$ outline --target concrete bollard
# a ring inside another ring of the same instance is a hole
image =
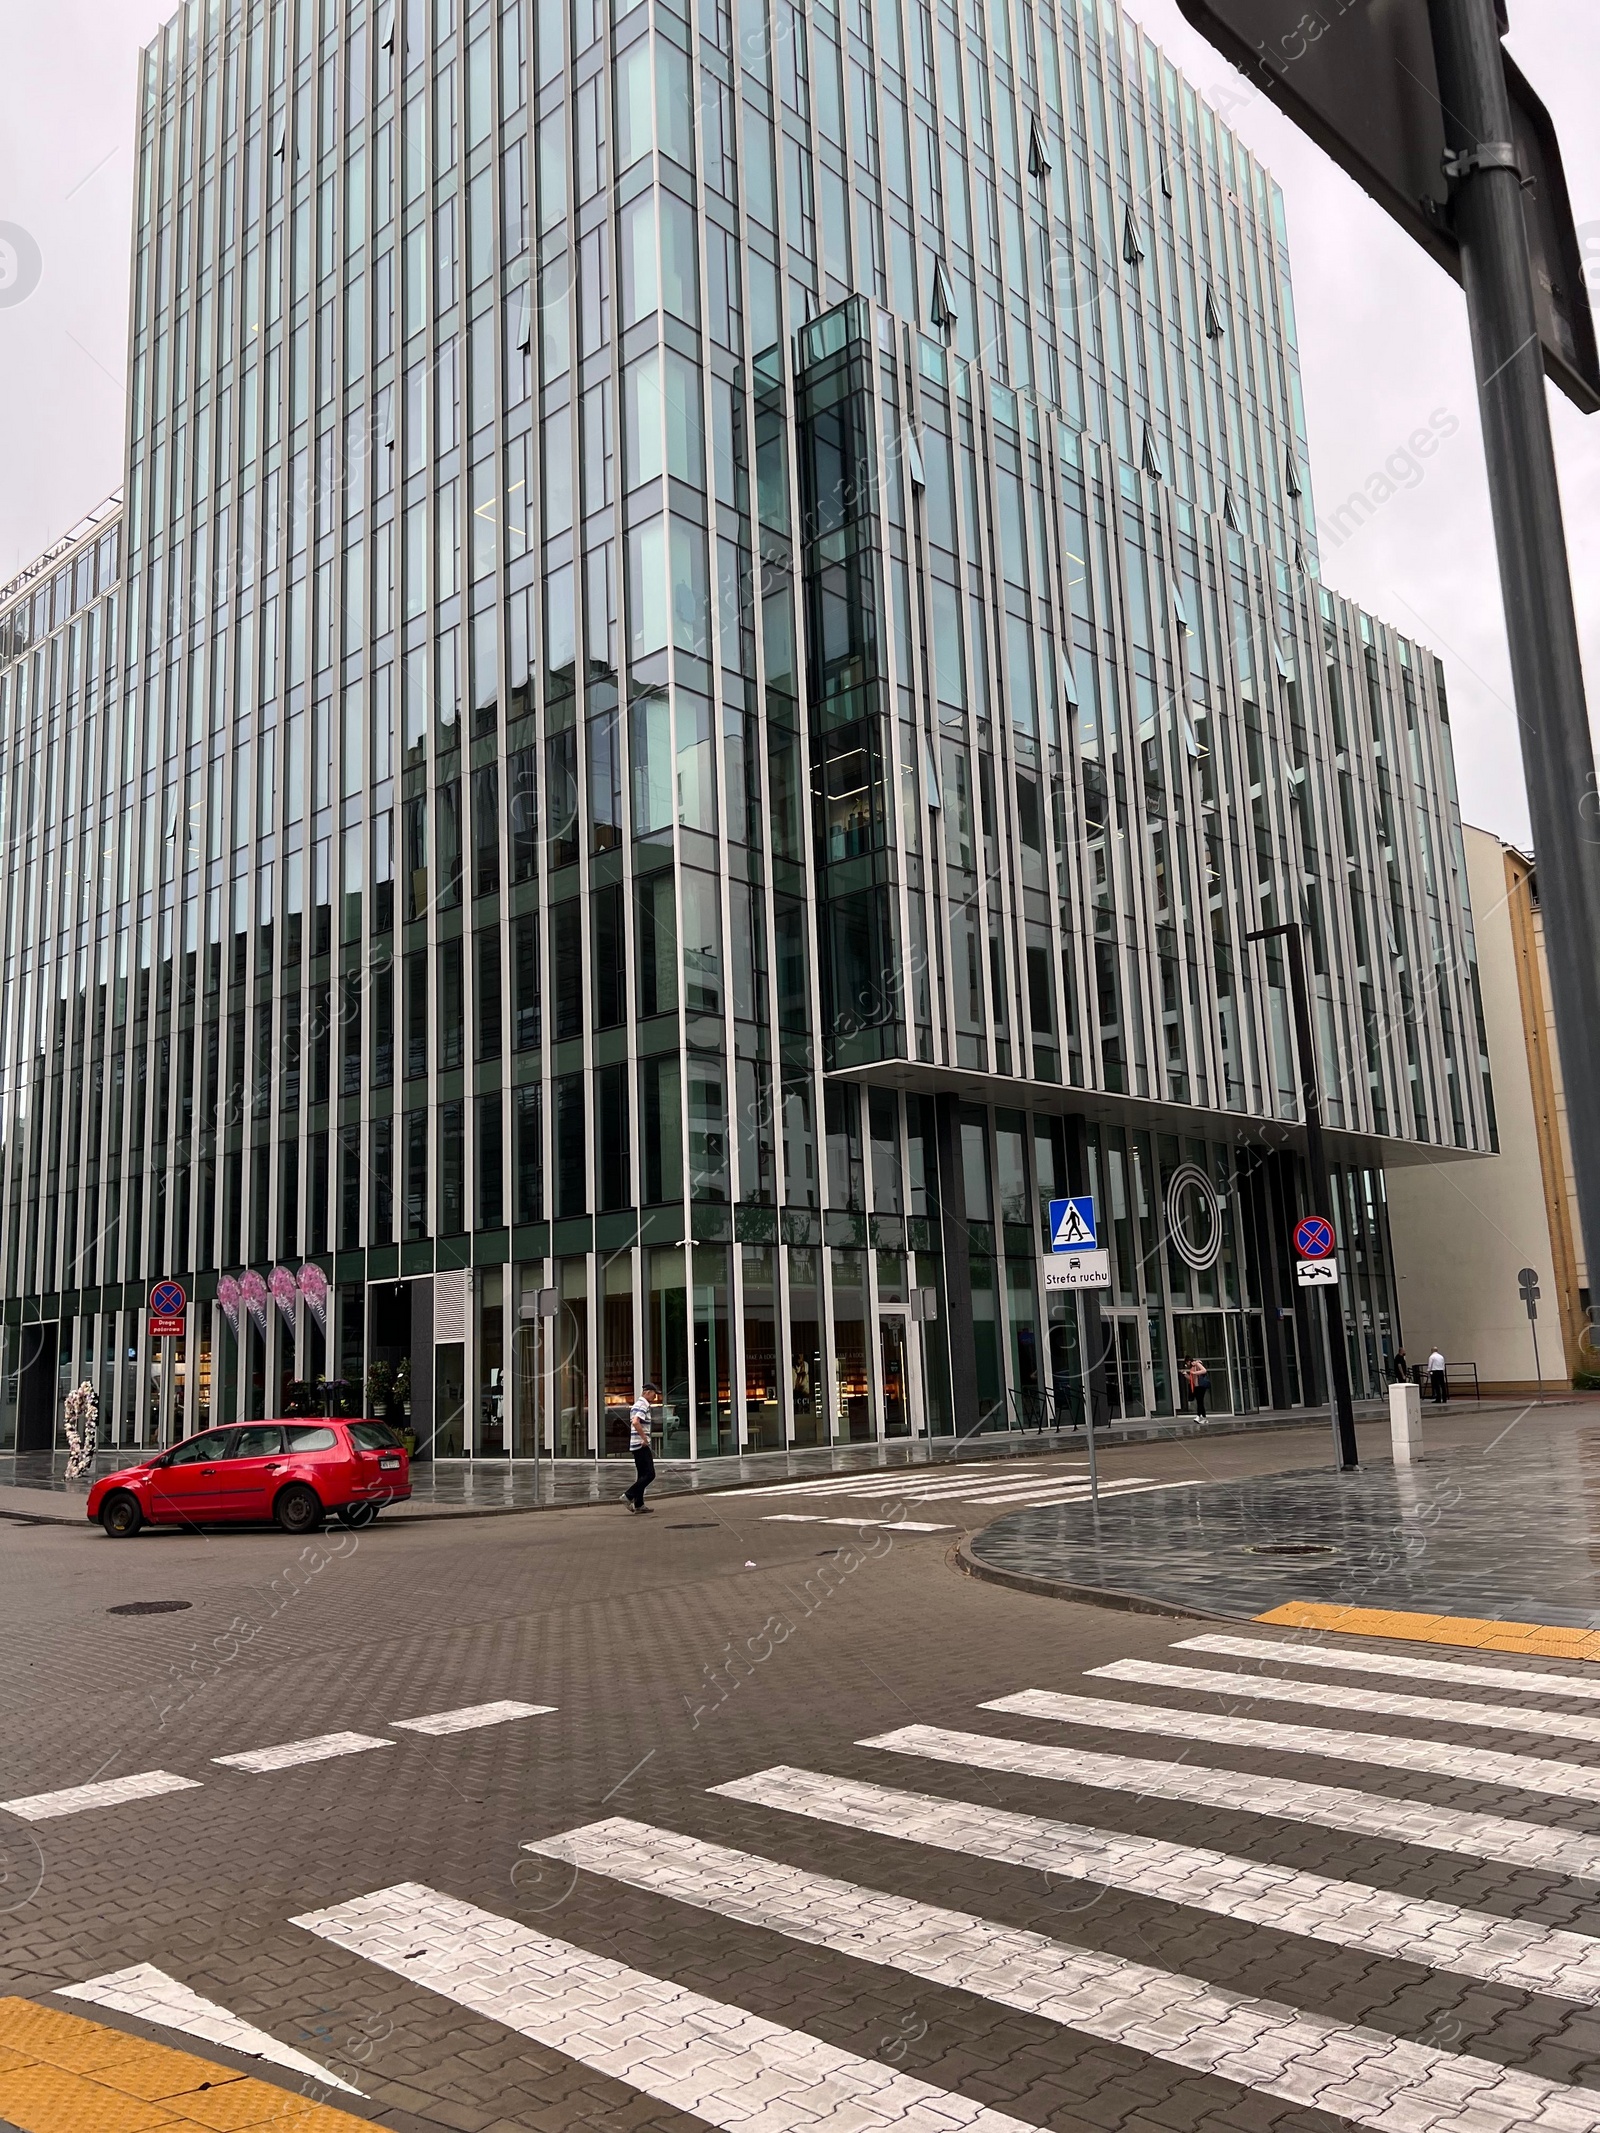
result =
[[[1407,1381],[1391,1385],[1389,1395],[1392,1451],[1394,1463],[1398,1467],[1421,1461],[1423,1454],[1420,1389],[1416,1383]]]

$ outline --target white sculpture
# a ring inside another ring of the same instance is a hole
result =
[[[70,1454],[65,1477],[69,1481],[79,1479],[89,1471],[97,1449],[99,1402],[98,1394],[91,1381],[85,1380],[68,1395],[65,1404],[65,1428]]]

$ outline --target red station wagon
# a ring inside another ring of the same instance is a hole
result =
[[[211,1429],[94,1482],[87,1499],[87,1516],[113,1538],[132,1537],[145,1524],[197,1524],[275,1521],[284,1531],[298,1535],[315,1531],[330,1510],[347,1526],[369,1524],[383,1504],[410,1498],[409,1457],[397,1433],[380,1421],[312,1418],[243,1423]]]

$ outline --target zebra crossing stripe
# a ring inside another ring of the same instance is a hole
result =
[[[502,1699],[473,1706],[461,1707],[415,1717],[390,1721],[392,1729],[439,1737],[485,1728],[534,1716],[553,1714],[557,1707]]]
[[[966,1500],[991,1502],[1014,1501],[1046,1501],[1088,1493],[1090,1485],[1086,1475],[1081,1478],[1066,1475],[1056,1482],[1030,1484],[1023,1488],[979,1489],[966,1492]],[[1101,1494],[1139,1490],[1156,1485],[1151,1477],[1134,1477],[1107,1478],[1099,1484]]]
[[[1448,1698],[1401,1694],[1334,1684],[1293,1681],[1240,1672],[1176,1666],[1130,1658],[1085,1671],[1088,1679],[1107,1679],[1213,1695],[1226,1695],[1244,1702],[1273,1701],[1392,1717],[1423,1724],[1430,1722],[1594,1742],[1600,1740],[1600,1717],[1468,1702]]]
[[[855,1743],[859,1746],[965,1767],[998,1771],[1114,1792],[1125,1797],[1169,1799],[1369,1836],[1583,1880],[1600,1880],[1600,1838],[1505,1817],[1475,1814],[1360,1790],[1200,1766],[1183,1759],[1160,1762],[914,1724]]]
[[[1105,1730],[1144,1733],[1251,1749],[1266,1749],[1445,1776],[1556,1797],[1600,1802],[1600,1770],[1548,1759],[1410,1737],[1369,1734],[1042,1691],[1024,1691],[980,1705],[982,1709]]]
[[[212,1758],[214,1763],[258,1773],[271,1772],[395,1745],[389,1739],[350,1732],[340,1732],[248,1751],[241,1751]]]
[[[787,1494],[844,1491],[916,1491],[926,1488],[1041,1484],[1067,1474],[1088,1472],[1084,1463],[1030,1463],[1021,1467],[986,1463],[958,1469],[943,1465],[919,1471],[883,1470],[820,1477],[768,1486],[761,1494]]]
[[[729,2133],[990,2133],[1038,2133],[1009,2115],[745,2011],[597,1955],[421,1885],[403,1883],[291,1921],[297,1926],[670,2107]]]
[[[716,1794],[828,1823],[1110,1888],[1355,1950],[1591,2005],[1600,2004],[1600,1939],[1556,1928],[1508,1920],[1441,1901],[1409,1898],[1381,1889],[1143,1836],[1129,1835],[780,1766],[710,1788]]]
[[[1575,1700],[1600,1701],[1600,1679],[1592,1672],[1584,1676],[1458,1662],[1371,1651],[1364,1648],[1206,1635],[1180,1641],[1173,1649],[1249,1659],[1271,1660],[1317,1669],[1358,1672],[1524,1693],[1542,1693]]]
[[[1004,2005],[1110,2043],[1383,2133],[1524,2133],[1538,2125],[1568,2133],[1600,2133],[1600,2093],[1552,2082],[1482,2059],[1301,2013],[1283,2003],[1241,1994],[1139,1962],[1080,1949],[1040,1934],[785,1865],[754,1855],[616,1817],[523,1848],[709,1912]]]
[[[198,1788],[199,1781],[162,1771],[148,1771],[108,1780],[100,1780],[35,1795],[21,1796],[0,1802],[0,1810],[30,1821],[53,1819],[95,1809],[149,1799],[175,1791]]]
[[[802,1522],[854,1528],[885,1526],[902,1533],[933,1533],[954,1530],[947,1525],[904,1519],[876,1519],[864,1516],[843,1516],[833,1517],[821,1514],[787,1512],[783,1513],[761,1514],[763,1522]]]

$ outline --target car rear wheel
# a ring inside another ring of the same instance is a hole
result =
[[[376,1519],[381,1508],[375,1501],[339,1507],[336,1515],[341,1524],[348,1528],[359,1529],[370,1526]]]
[[[292,1484],[280,1492],[274,1503],[274,1519],[285,1532],[296,1535],[313,1532],[321,1525],[324,1514],[323,1506],[314,1489],[304,1484]]]
[[[104,1531],[110,1538],[126,1538],[136,1536],[143,1523],[143,1515],[136,1498],[124,1491],[118,1491],[111,1494],[103,1504],[99,1516]]]

